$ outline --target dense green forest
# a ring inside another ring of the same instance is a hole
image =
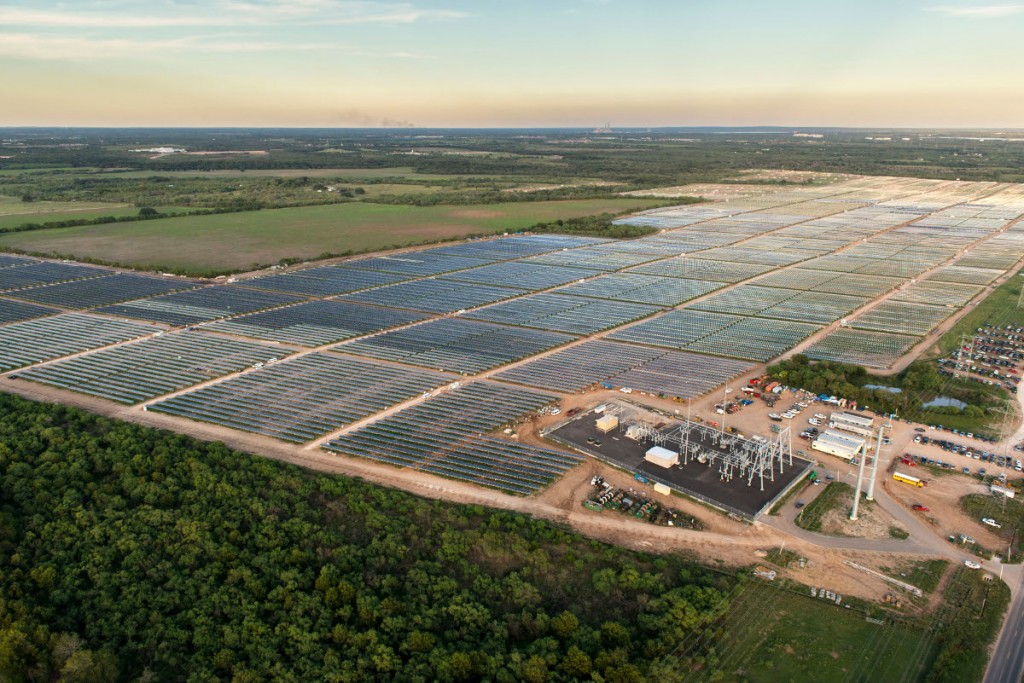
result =
[[[733,579],[711,574],[674,556],[648,556],[591,541],[556,526],[515,514],[432,501],[351,479],[316,474],[174,434],[110,420],[65,407],[0,395],[0,681],[224,680],[245,681],[459,681],[676,680],[685,664],[668,655],[687,635],[725,613]]]

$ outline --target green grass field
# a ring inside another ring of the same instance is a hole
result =
[[[802,528],[812,531],[821,531],[822,525],[822,520],[827,513],[834,508],[847,507],[851,504],[854,490],[850,485],[836,481],[827,484],[825,490],[813,501],[800,511],[796,519],[796,524]]]
[[[885,568],[881,570],[888,575],[916,586],[926,593],[934,592],[939,584],[950,563],[946,560],[937,559],[933,560],[906,561],[899,566]]]
[[[1024,504],[1015,498],[1011,499],[985,494],[970,494],[960,499],[961,509],[969,516],[980,524],[981,518],[991,518],[1001,525],[999,529],[988,527],[991,532],[1003,539],[1003,543],[996,549],[1006,561],[1008,548],[1011,540],[1014,544],[1012,561],[1020,561],[1024,555],[1024,534],[1020,533],[1024,525]]]
[[[823,681],[856,681],[860,683],[914,682],[923,679],[925,668],[935,653],[928,633],[910,625],[869,623],[862,612],[845,609],[823,599],[793,593],[768,585],[751,582],[745,586],[730,607],[729,613],[721,625],[721,635],[717,646],[718,662],[712,661],[694,680],[745,683],[817,683]]]
[[[484,233],[520,230],[539,222],[605,213],[619,213],[652,205],[648,198],[617,198],[477,205],[424,207],[354,203],[202,216],[12,233],[0,236],[0,247],[13,248],[30,252],[100,260],[105,262],[209,275],[247,269],[292,258],[313,259],[325,253],[365,252]]]
[[[117,217],[138,215],[140,208],[130,205],[108,204],[98,208],[92,208],[84,210],[58,211],[27,214],[0,214],[0,230],[10,229],[29,223],[42,224],[67,220],[86,220],[112,216]],[[193,207],[157,206],[153,208],[161,212],[184,212],[198,210]]]
[[[53,202],[49,201],[25,202],[19,197],[0,195],[0,217],[20,217],[23,222],[54,214],[74,214],[99,209],[108,209],[122,208],[130,205],[124,204],[106,204],[99,202]]]

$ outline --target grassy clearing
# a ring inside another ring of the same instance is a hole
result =
[[[844,609],[830,602],[781,590],[775,586],[750,582],[734,601],[727,616],[720,625],[720,639],[716,646],[718,661],[710,661],[694,680],[754,683],[785,681],[789,683],[817,683],[823,681],[856,681],[860,682],[919,681],[924,678],[926,662],[935,656],[926,632],[912,624],[886,622],[881,624],[866,621],[863,613],[855,609]]]
[[[20,217],[21,222],[38,222],[42,216],[61,213],[76,215],[80,212],[95,210],[109,210],[129,206],[125,204],[106,204],[99,202],[71,202],[49,201],[25,202],[19,197],[0,195],[0,217]]]
[[[817,498],[801,510],[796,519],[796,524],[805,530],[821,532],[822,528],[822,521],[826,514],[833,509],[845,507],[848,500],[852,500],[854,489],[850,485],[840,482],[834,481],[829,483]]]
[[[137,216],[139,212],[139,206],[107,204],[100,208],[93,208],[80,210],[47,212],[32,214],[14,214],[0,215],[0,230],[12,229],[27,224],[44,224],[70,220],[89,220],[110,217]],[[151,207],[162,213],[197,211],[197,207],[163,206]]]
[[[911,562],[896,570],[889,570],[885,572],[894,577],[916,586],[926,593],[930,593],[935,591],[949,566],[949,561],[945,560],[934,559]]]
[[[979,523],[982,518],[989,518],[1000,524],[1000,528],[988,527],[990,531],[1003,539],[1004,543],[999,549],[999,553],[1005,558],[1008,545],[1013,541],[1015,557],[1010,558],[1019,562],[1024,555],[1024,539],[1021,530],[1024,525],[1024,504],[1015,498],[1010,499],[1000,496],[981,494],[970,494],[960,499],[961,509],[968,515]]]
[[[927,679],[929,683],[962,683],[982,680],[988,659],[988,649],[998,633],[1003,616],[1010,599],[1009,587],[1000,580],[985,580],[984,573],[961,567],[953,575],[945,593],[945,603],[936,616],[937,626],[935,637],[939,650]]]
[[[605,213],[620,213],[651,205],[651,200],[636,198],[618,198],[477,205],[424,207],[355,203],[176,218],[132,223],[75,227],[9,234],[0,237],[0,246],[30,252],[99,260],[105,262],[206,275],[243,270],[289,259],[314,259],[325,253],[358,253],[459,238],[475,234],[490,234],[523,229],[538,222]]]
[[[765,558],[767,561],[780,567],[786,568],[797,563],[800,559],[800,555],[791,550],[787,550],[780,547],[769,549]]]

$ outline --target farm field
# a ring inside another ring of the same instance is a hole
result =
[[[70,212],[109,207],[113,208],[127,206],[123,204],[111,205],[98,202],[69,202],[49,201],[25,202],[19,197],[0,195],[0,216],[42,214],[62,212]]]
[[[114,217],[135,216],[139,214],[139,208],[134,206],[121,204],[108,204],[102,205],[68,202],[39,202],[38,205],[48,204],[67,206],[83,206],[96,208],[82,208],[72,209],[66,208],[27,213],[3,213],[4,205],[0,201],[0,231],[17,227],[29,223],[41,224],[69,220],[86,220],[112,216]],[[159,212],[175,212],[196,211],[196,207],[177,207],[159,206],[154,208]],[[19,199],[18,204],[28,209],[37,205],[36,203],[22,203]]]
[[[648,205],[650,200],[627,198],[423,207],[356,203],[177,218],[121,224],[97,225],[9,234],[0,238],[0,246],[28,251],[81,258],[101,259],[107,262],[165,270],[174,269],[205,275],[242,270],[291,258],[310,259],[326,253],[364,252],[479,234],[522,229],[543,221],[606,213],[620,213]]]

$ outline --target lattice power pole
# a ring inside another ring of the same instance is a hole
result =
[[[957,350],[954,376],[957,380],[961,378],[961,373],[968,374],[973,362],[976,335],[962,334],[960,344]]]

